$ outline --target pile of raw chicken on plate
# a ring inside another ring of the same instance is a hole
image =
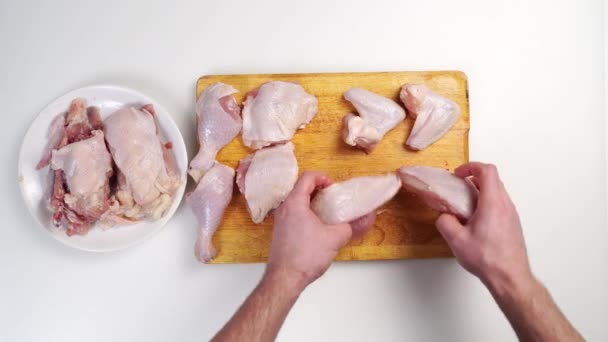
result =
[[[116,111],[103,121],[98,107],[87,107],[84,98],[76,98],[71,102],[67,111],[56,116],[50,124],[47,135],[47,144],[35,169],[40,170],[48,167],[50,180],[47,199],[54,226],[64,228],[67,235],[86,235],[96,222],[105,228],[148,220],[153,221],[162,217],[173,202],[176,190],[182,183],[170,142],[162,142],[159,136],[154,107],[150,104],[137,108],[128,105]]]
[[[190,164],[188,173],[198,184],[186,199],[198,222],[198,235],[195,245],[195,254],[200,262],[212,261],[216,254],[212,241],[212,236],[220,224],[226,208],[231,200],[235,183],[245,199],[252,221],[257,224],[282,203],[294,186],[298,175],[298,163],[294,154],[294,146],[290,141],[298,129],[302,129],[317,115],[318,105],[316,97],[310,94],[300,85],[292,82],[271,81],[248,93],[241,109],[233,95],[239,91],[228,84],[216,83],[206,88],[197,100],[197,107],[199,151]],[[317,192],[311,203],[312,210],[327,224],[350,222],[354,230],[363,230],[374,222],[376,209],[392,199],[401,187],[420,196],[426,204],[438,211],[451,213],[465,220],[472,215],[476,202],[477,190],[473,185],[443,169],[421,166],[409,166],[381,175],[357,177],[331,185]],[[351,88],[344,93],[344,98],[353,104],[358,113],[344,116],[342,136],[345,143],[371,152],[382,138],[408,115],[416,120],[406,143],[412,150],[423,150],[444,136],[458,120],[461,111],[454,101],[436,94],[423,84],[404,84],[399,95],[406,109],[398,103],[365,89]],[[215,161],[218,151],[241,133],[242,142],[254,152],[240,160],[237,170]]]

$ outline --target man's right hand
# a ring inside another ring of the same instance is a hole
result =
[[[499,177],[495,165],[473,162],[461,166],[454,171],[456,175],[463,178],[470,177],[479,190],[477,207],[472,217],[464,225],[455,217],[448,214],[442,214],[436,222],[436,226],[447,242],[461,265],[467,270],[479,278],[492,289],[501,292],[505,286],[520,286],[533,279],[530,269],[520,222],[516,209]]]
[[[474,162],[463,165],[455,170],[456,175],[463,178],[470,177],[479,191],[477,206],[473,215],[464,225],[453,215],[442,214],[436,222],[436,226],[447,242],[461,265],[470,272],[478,277],[488,288],[514,329],[520,341],[583,341],[582,337],[561,312],[546,289],[533,275],[530,269],[520,221],[515,207],[498,175],[497,168],[493,165]]]

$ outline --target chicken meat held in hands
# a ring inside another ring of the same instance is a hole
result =
[[[321,220],[327,224],[333,224],[349,222],[353,227],[354,233],[361,227],[370,226],[373,222],[375,215],[375,210],[393,198],[399,190],[401,186],[401,182],[398,176],[394,173],[390,173],[385,175],[356,177],[345,181],[333,184],[319,191],[312,200],[311,207]]]
[[[160,218],[172,203],[172,196],[181,183],[174,157],[169,145],[163,144],[157,134],[158,130],[154,117],[154,108],[150,105],[146,105],[139,109],[128,107],[122,108],[109,116],[105,121],[105,128],[106,140],[117,169],[117,178],[118,188],[111,201],[110,210],[102,223],[108,225],[147,218],[154,220]]]
[[[199,151],[192,161],[190,162],[189,173],[197,183],[208,169],[209,170],[214,164],[218,151],[236,137],[241,130],[242,122],[240,115],[240,108],[231,94],[239,92],[231,86],[221,83],[214,83],[205,89],[205,90],[200,96],[196,104],[196,109],[198,121],[198,133]]]
[[[311,121],[317,112],[317,101],[316,97],[306,92],[303,87],[295,83],[279,81],[273,81],[264,84],[259,88],[248,94],[243,110],[243,131],[242,135],[244,144],[252,149],[259,149],[277,143],[289,141],[297,130],[302,128]]]
[[[278,207],[292,190],[298,176],[298,165],[294,153],[294,145],[290,142],[281,145],[277,145],[259,150],[251,154],[240,160],[237,170],[237,174],[236,181],[240,191],[245,197],[247,208],[254,223],[261,223],[270,211]]]
[[[212,260],[216,256],[216,251],[212,243],[212,236],[220,224],[225,210],[232,198],[235,170],[222,164],[216,163],[212,168],[208,170],[198,184],[195,190],[187,195],[186,200],[192,211],[196,217],[198,224],[198,234],[195,246],[195,255],[199,261],[206,263]]]
[[[344,141],[349,145],[353,146],[357,146],[369,153],[384,136],[389,131],[404,119],[406,115],[404,109],[398,104],[392,100],[361,88],[351,88],[344,93],[344,98],[353,104],[357,111],[358,115],[348,114],[344,119],[344,127],[342,133]]]
[[[475,209],[477,201],[477,189],[468,181],[456,176],[449,172],[443,169],[424,166],[411,166],[407,167],[401,167],[398,171],[405,189],[420,196],[423,201],[430,207],[438,211],[452,214],[462,219],[466,220],[471,217]]]
[[[415,150],[422,150],[438,140],[446,134],[458,120],[460,112],[458,105],[450,99],[441,96],[435,93],[424,85],[418,84],[404,84],[399,96],[406,107],[411,117],[416,119],[414,125],[406,143],[409,147]]]

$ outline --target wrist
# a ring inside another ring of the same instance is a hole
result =
[[[540,284],[533,275],[530,270],[526,270],[519,272],[511,272],[497,271],[491,272],[486,276],[481,279],[491,293],[496,299],[513,298],[511,299],[526,297],[531,293],[533,293]]]
[[[298,297],[308,284],[303,274],[279,267],[276,267],[272,265],[268,265],[261,282],[263,284],[271,284],[276,287],[281,291],[291,296]]]

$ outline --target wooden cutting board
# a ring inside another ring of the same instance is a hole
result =
[[[306,128],[297,132],[292,140],[296,148],[296,155],[301,173],[306,170],[323,170],[336,182],[359,176],[381,174],[392,171],[403,165],[424,165],[443,168],[451,170],[468,161],[469,108],[466,74],[456,71],[436,71],[432,72],[385,72],[361,73],[293,74],[242,75],[212,75],[200,77],[197,86],[197,98],[206,87],[215,82],[230,84],[240,91],[235,97],[240,105],[246,93],[269,81],[281,80],[298,82],[310,93],[318,98],[318,114]],[[369,155],[358,149],[345,144],[341,139],[342,118],[350,112],[354,112],[354,107],[341,96],[349,87],[361,87],[398,101],[400,88],[405,83],[423,83],[438,93],[451,99],[460,106],[461,114],[459,121],[443,138],[423,151],[416,152],[407,149],[404,144],[414,122],[409,117],[386,135]],[[395,198],[382,207],[373,228],[363,237],[352,241],[338,253],[337,260],[367,260],[448,257],[453,254],[433,225],[438,214],[425,206],[417,197],[402,190]],[[247,211],[244,198],[235,185],[235,194],[213,239],[218,254],[213,263],[241,263],[266,261],[271,240],[273,218],[268,216],[262,224],[253,224]],[[221,150],[216,160],[235,168],[240,159],[252,152],[244,146],[240,136]]]

